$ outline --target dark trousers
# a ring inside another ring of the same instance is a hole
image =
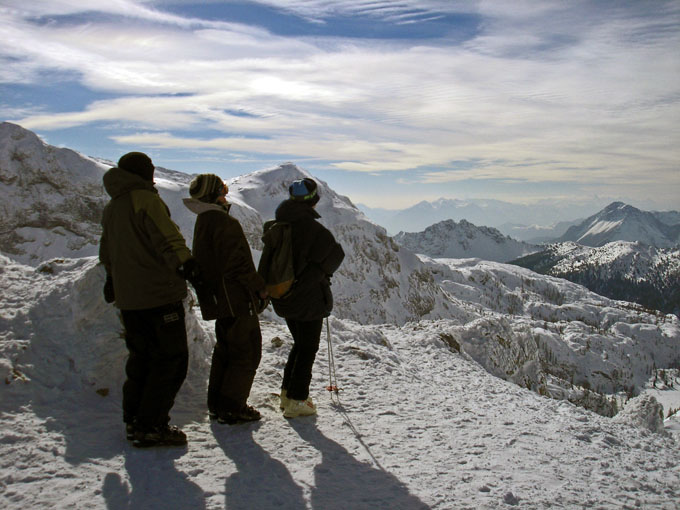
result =
[[[213,352],[208,389],[208,408],[210,412],[220,414],[237,411],[243,408],[246,404],[261,357],[262,340],[258,316],[252,316],[221,318],[216,320],[216,342]]]
[[[125,329],[125,339],[129,354],[126,366],[126,380],[123,387],[123,413],[125,423],[134,423],[142,430],[148,430],[157,426],[165,426],[169,421],[169,412],[173,405],[176,396],[187,374],[188,360],[187,339],[184,318],[184,310],[182,302],[146,310],[121,310],[122,318]]]
[[[286,390],[288,398],[296,400],[306,400],[309,395],[309,388],[312,377],[312,369],[319,346],[323,320],[301,321],[286,319],[287,324],[293,338],[293,345],[284,369],[282,388]]]

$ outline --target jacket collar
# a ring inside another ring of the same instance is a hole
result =
[[[184,205],[192,212],[196,214],[200,214],[208,211],[215,210],[221,211],[227,213],[228,213],[232,204],[228,204],[223,205],[215,203],[208,203],[192,198],[184,198],[183,201]]]

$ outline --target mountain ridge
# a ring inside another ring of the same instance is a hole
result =
[[[589,217],[582,222],[569,228],[563,236],[556,240],[556,242],[565,242],[572,241],[587,246],[600,247],[610,242],[619,241],[639,242],[660,248],[670,248],[680,243],[680,225],[667,225],[660,220],[658,215],[638,209],[622,202],[613,202],[597,213]]]
[[[394,238],[396,242],[414,252],[424,254],[433,258],[464,258],[473,257],[500,262],[506,262],[541,250],[539,246],[521,242],[504,235],[498,230],[491,227],[477,226],[465,220],[461,220],[457,223],[453,220],[445,220],[427,227],[423,232],[399,232]]]

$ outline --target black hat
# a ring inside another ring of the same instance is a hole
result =
[[[129,172],[137,175],[148,181],[153,181],[154,167],[151,159],[145,154],[141,152],[131,152],[122,156],[119,160],[118,167]]]
[[[311,205],[317,204],[320,198],[317,185],[315,181],[309,178],[306,178],[294,181],[289,187],[289,195],[292,200],[307,203]]]
[[[192,198],[199,200],[203,202],[212,203],[222,194],[222,191],[225,186],[221,178],[213,174],[200,174],[191,181],[189,191]]]

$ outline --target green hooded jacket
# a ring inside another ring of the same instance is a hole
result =
[[[122,310],[136,310],[154,308],[182,300],[187,294],[186,282],[177,269],[192,256],[177,225],[171,220],[169,209],[160,197],[152,182],[130,172],[115,167],[107,171],[103,177],[104,186],[111,199],[103,211],[99,258],[106,268],[107,274],[112,276],[115,296],[115,305]]]

